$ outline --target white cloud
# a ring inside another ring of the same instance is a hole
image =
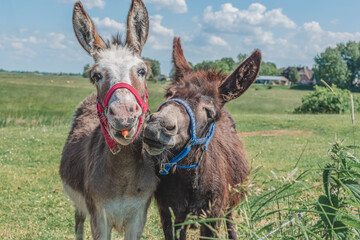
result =
[[[282,13],[282,9],[273,9],[272,11],[266,12],[262,20],[262,21],[265,25],[268,24],[269,24],[270,27],[281,27],[285,28],[290,29],[296,28],[296,25],[294,21],[293,21],[288,17]]]
[[[221,9],[218,11],[213,11],[213,7],[209,6],[205,8],[203,16],[203,21],[205,25],[208,29],[214,29],[218,31],[227,32],[251,32],[254,27],[275,27],[288,29],[292,29],[296,28],[296,24],[288,17],[282,13],[282,9],[274,9],[267,12],[265,6],[259,3],[254,3],[249,6],[247,10],[241,10],[235,7],[230,3],[226,3],[221,5]]]
[[[334,19],[330,21],[330,24],[335,25],[336,25],[341,21],[338,19]]]
[[[104,8],[106,4],[104,0],[81,0],[81,1],[85,8],[90,9],[95,8],[93,7],[97,7],[103,9],[104,9]],[[58,0],[65,3],[74,3],[79,0]]]
[[[106,3],[105,2],[104,0],[83,0],[84,6],[89,9],[91,9],[95,7],[98,7],[102,9],[104,8]]]
[[[282,63],[283,66],[296,65],[307,65],[311,67],[314,63],[313,59],[318,54],[324,51],[328,47],[333,47],[342,42],[353,41],[360,41],[360,32],[356,32],[352,33],[348,32],[334,32],[323,29],[319,23],[315,21],[311,21],[303,24],[303,25],[295,30],[288,31],[282,36],[272,36],[272,41],[268,42],[257,42],[251,46],[259,48],[263,51],[263,56],[268,59]],[[263,36],[265,39],[265,34]]]
[[[311,46],[313,44],[315,44],[321,46],[335,46],[337,43],[351,41],[359,41],[360,39],[360,32],[351,33],[347,32],[337,32],[327,31],[322,28],[318,22],[315,21],[309,22],[303,24],[302,28],[300,28],[299,33],[299,37],[302,32],[306,32],[307,38],[306,40],[310,43],[307,45]]]
[[[55,49],[65,49],[66,47],[65,43],[64,45],[65,35],[61,33],[59,33],[52,32],[48,34],[49,40],[49,47]]]
[[[17,49],[19,50],[14,52],[15,56],[12,57],[18,58],[20,58],[18,57],[29,59],[29,58],[33,58],[38,54],[35,51],[29,48],[26,48],[22,49]]]
[[[303,27],[306,32],[315,33],[313,34],[318,34],[323,32],[322,28],[321,28],[319,23],[315,21],[311,21],[313,22],[304,23]]]
[[[124,31],[125,29],[126,28],[124,23],[120,23],[114,20],[109,18],[110,17],[105,17],[105,18],[101,20],[97,17],[94,17],[93,20],[94,23],[97,28],[105,28],[116,31]]]
[[[163,10],[169,10],[175,13],[186,13],[188,10],[185,0],[145,0],[145,3],[153,4],[156,5],[157,8]]]
[[[16,49],[23,49],[24,47],[22,43],[18,42],[15,42],[11,43],[11,46]]]
[[[158,34],[164,36],[169,36],[173,37],[174,35],[174,33],[173,29],[169,29],[161,25],[161,24],[163,17],[164,16],[158,15],[153,15],[155,16],[150,16],[150,29],[153,33]]]
[[[10,42],[28,43],[32,43],[34,44],[39,42],[37,38],[33,36],[28,37],[24,38],[20,38],[12,35],[3,35],[2,38],[4,40]]]
[[[167,28],[161,24],[163,17],[160,15],[153,15],[155,16],[150,16],[150,32],[147,43],[150,44],[153,49],[158,50],[171,50],[172,46],[172,42],[174,35],[174,30],[172,29]]]
[[[28,39],[28,42],[36,44],[34,43],[37,43],[37,38],[32,36],[31,35]]]
[[[213,45],[222,46],[228,46],[228,44],[225,40],[220,37],[212,35],[210,35],[208,39],[209,44]]]

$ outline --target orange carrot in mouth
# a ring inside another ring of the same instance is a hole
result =
[[[125,139],[127,139],[128,133],[129,135],[129,130],[124,130],[123,129],[122,134]]]

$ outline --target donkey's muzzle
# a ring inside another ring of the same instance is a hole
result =
[[[107,118],[111,127],[115,130],[119,131],[128,130],[129,130],[136,126],[140,117],[142,113],[141,109],[138,104],[134,103],[123,104],[113,103],[109,106],[109,108],[107,114]]]
[[[148,122],[146,127],[144,131],[144,143],[151,147],[160,149],[161,148],[170,148],[174,147],[174,141],[173,136],[164,133],[164,131],[167,132],[167,130],[157,121],[151,121],[149,122]]]

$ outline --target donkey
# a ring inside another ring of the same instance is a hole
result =
[[[111,231],[113,227],[119,232],[125,231],[125,240],[140,239],[146,221],[147,209],[156,188],[157,180],[153,162],[142,158],[142,143],[143,119],[147,110],[147,100],[146,79],[149,75],[150,69],[140,56],[148,35],[149,23],[147,10],[141,0],[132,0],[127,20],[127,35],[125,44],[117,37],[111,42],[105,43],[95,29],[93,22],[84,10],[80,1],[75,3],[73,14],[73,25],[77,39],[85,50],[94,58],[95,62],[90,71],[90,81],[95,85],[97,92],[83,101],[76,111],[71,129],[62,153],[60,173],[65,191],[75,205],[75,227],[76,239],[83,239],[83,227],[86,216],[90,215],[91,230],[93,239],[111,239]]]
[[[234,120],[224,108],[224,104],[238,97],[246,91],[255,80],[259,70],[261,61],[261,54],[259,50],[255,50],[233,73],[228,76],[214,70],[202,70],[194,71],[185,59],[179,38],[175,38],[173,45],[174,78],[171,84],[167,87],[166,95],[167,101],[161,105],[157,113],[151,114],[146,120],[147,125],[144,131],[144,146],[148,154],[144,154],[146,158],[150,158],[157,163],[156,167],[160,172],[160,180],[155,195],[161,218],[165,239],[168,240],[179,237],[173,234],[170,207],[175,215],[175,225],[184,222],[189,213],[199,216],[205,214],[210,218],[217,218],[226,214],[228,234],[231,239],[238,239],[233,223],[230,209],[237,205],[246,193],[245,190],[239,191],[233,190],[248,179],[249,171],[249,166],[241,140],[237,136]],[[208,225],[201,225],[200,236],[209,239],[217,234],[211,230],[219,227],[219,222],[213,222]],[[180,232],[180,239],[186,239],[186,229],[174,228]]]

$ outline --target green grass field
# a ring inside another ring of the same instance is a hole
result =
[[[64,193],[58,171],[61,152],[70,128],[72,115],[79,103],[95,89],[89,81],[81,77],[57,76],[44,76],[29,74],[18,74],[0,73],[0,80],[0,230],[0,239],[74,239],[74,221],[72,204]],[[249,159],[252,163],[253,168],[261,168],[252,183],[256,186],[260,186],[274,176],[287,176],[300,157],[298,169],[303,170],[323,164],[328,159],[327,152],[335,138],[344,139],[348,145],[359,144],[360,134],[359,128],[360,114],[356,113],[357,124],[352,126],[350,115],[308,115],[292,114],[292,110],[300,105],[302,96],[309,91],[293,90],[282,87],[266,88],[262,86],[253,86],[246,94],[226,106],[230,111],[237,123],[237,129],[239,133],[259,132],[252,136],[244,135],[243,139]],[[152,203],[143,239],[163,239],[156,206]],[[150,110],[155,111],[163,100],[165,84],[148,82]],[[87,239],[91,239],[89,224],[85,228]],[[262,136],[270,130],[273,136]],[[308,176],[315,179],[319,176]],[[119,235],[112,233],[118,239]]]

